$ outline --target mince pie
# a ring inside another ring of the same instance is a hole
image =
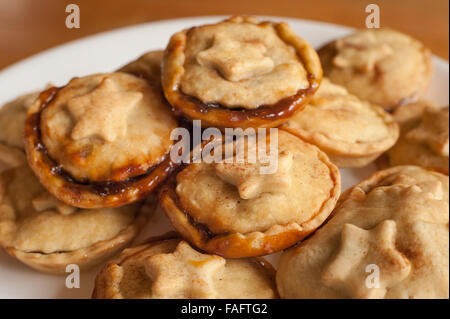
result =
[[[371,29],[369,30],[361,30],[351,35],[339,39],[325,46],[318,51],[323,67],[324,73],[332,82],[342,85],[347,88],[349,92],[364,100],[380,105],[389,110],[406,103],[411,102],[421,97],[428,87],[432,73],[432,65],[431,52],[420,42],[402,33],[387,29]]]
[[[143,199],[148,195],[168,176],[174,165],[170,160],[169,154],[172,144],[171,133],[177,126],[177,122],[172,115],[158,87],[153,85],[147,80],[128,73],[117,72],[113,73],[98,74],[72,79],[66,86],[58,88],[54,87],[42,92],[28,113],[26,125],[26,148],[29,164],[43,185],[53,195],[68,205],[84,208],[115,207]]]
[[[66,205],[52,196],[42,187],[29,167],[24,165],[0,173],[0,245],[7,253],[33,268],[40,271],[51,273],[64,273],[67,264],[76,264],[83,270],[107,260],[126,246],[134,239],[147,220],[148,216],[156,206],[155,198],[148,200],[144,206],[140,203],[136,203],[116,208],[107,208],[92,210],[81,209]]]
[[[449,107],[439,108],[428,102],[421,101],[404,106],[396,110],[394,116],[400,125],[401,129],[401,135],[397,143],[378,162],[382,167],[386,166],[407,165],[405,164],[417,165],[432,169],[448,175],[449,173]]]
[[[162,70],[162,82],[165,95],[168,101],[177,113],[191,120],[201,120],[203,126],[226,127],[276,127],[300,110],[318,88],[322,74],[320,62],[314,49],[302,39],[285,23],[261,22],[254,18],[237,16],[219,23],[194,27],[177,33],[173,35],[165,51]]]
[[[234,141],[224,141],[222,155],[215,148],[212,161],[205,160],[186,164],[160,191],[160,203],[176,230],[187,240],[200,249],[212,253],[231,258],[251,257],[269,254],[291,246],[311,233],[322,224],[332,211],[340,194],[340,174],[336,166],[330,162],[327,156],[316,147],[285,131],[270,129],[276,131],[264,136],[243,136]],[[245,153],[237,150],[248,149]],[[226,149],[232,150],[227,155]],[[208,143],[203,149],[208,149]]]
[[[161,64],[163,56],[163,51],[159,50],[155,51],[151,51],[144,54],[137,59],[127,64],[117,71],[123,72],[130,73],[142,78],[147,79],[151,83],[160,87],[161,83]]]
[[[219,256],[202,253],[192,248],[187,242],[176,239],[166,239],[159,241],[154,241],[144,245],[126,249],[116,258],[108,263],[97,277],[93,297],[99,299],[238,299],[242,298],[259,299],[270,299],[277,298],[277,294],[274,279],[275,270],[264,259],[225,259]]]
[[[344,87],[330,83],[329,79],[324,79],[319,89],[304,110],[293,117],[285,124],[283,128],[312,144],[316,145],[328,155],[333,163],[340,167],[359,167],[367,165],[392,146],[396,141],[399,135],[399,128],[392,116],[379,106],[359,100],[356,96],[350,95]]]
[[[283,254],[277,274],[277,287],[282,298],[377,298],[396,299],[449,298],[449,181],[448,176],[415,166],[398,166],[377,173],[343,194],[330,220],[307,240]]]

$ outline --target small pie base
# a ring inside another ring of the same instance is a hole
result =
[[[5,252],[32,268],[41,272],[53,274],[65,274],[67,265],[71,264],[75,264],[79,266],[81,270],[87,270],[108,260],[121,251],[130,244],[147,222],[148,217],[141,213],[132,225],[128,227],[112,239],[99,242],[90,247],[70,252],[53,253],[49,254],[25,252],[12,247],[1,247]]]

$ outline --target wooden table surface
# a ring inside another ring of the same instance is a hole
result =
[[[59,0],[0,0],[0,69],[33,54],[62,43],[96,33],[134,24],[164,19],[203,15],[236,14],[251,14],[284,16],[323,21],[361,28],[365,26],[366,13],[365,9],[368,4],[375,3],[380,7],[381,26],[394,28],[414,36],[423,42],[436,54],[448,60],[449,52],[449,0],[443,0],[277,0],[126,0],[73,0],[69,1]],[[66,16],[65,7],[72,2],[80,6],[80,29],[66,29],[65,24]]]

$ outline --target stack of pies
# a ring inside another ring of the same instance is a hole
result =
[[[431,54],[420,42],[392,30],[365,30],[337,40],[316,51],[285,23],[275,23],[239,16],[214,24],[198,26],[173,34],[165,51],[151,51],[114,72],[94,74],[70,80],[64,87],[52,87],[19,98],[0,109],[0,161],[4,168],[0,175],[0,245],[15,258],[40,271],[62,274],[69,263],[86,268],[106,262],[95,282],[93,298],[448,298],[448,214],[448,155],[449,147],[448,110],[419,100],[430,82]],[[155,239],[127,248],[142,230],[154,227],[147,219],[158,208],[162,208],[178,234]],[[342,194],[339,167],[363,167],[375,162],[381,171]],[[277,271],[261,257],[285,250]],[[199,131],[204,141],[178,141],[181,132]]]
[[[436,107],[433,103],[425,101],[420,101],[415,103],[406,105],[396,110],[394,114],[395,119],[399,124],[401,128],[401,135],[398,141],[378,162],[381,167],[388,166],[407,165],[405,164],[417,165],[441,172],[447,175],[449,174],[449,107]]]

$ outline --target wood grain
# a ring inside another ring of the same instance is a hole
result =
[[[449,55],[449,0],[443,0],[311,0],[170,0],[38,0],[0,0],[0,69],[33,54],[62,43],[96,33],[133,24],[165,19],[191,16],[210,15],[254,14],[284,16],[322,21],[363,28],[366,16],[365,10],[366,4],[375,3],[381,7],[381,26],[394,28],[409,34],[425,43],[436,54],[446,59]],[[68,3],[75,3],[79,5],[81,13],[81,29],[70,29],[65,28],[66,13],[65,8]]]

